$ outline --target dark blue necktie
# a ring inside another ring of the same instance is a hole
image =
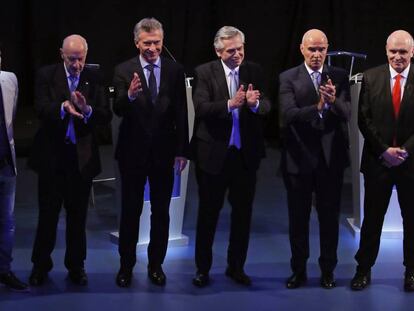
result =
[[[148,81],[148,86],[150,93],[152,102],[154,105],[157,97],[157,85],[156,78],[154,72],[154,64],[148,64],[146,67],[147,71],[148,69],[150,73]]]

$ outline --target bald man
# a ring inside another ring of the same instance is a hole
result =
[[[355,257],[358,264],[355,275],[351,282],[351,289],[360,291],[369,285],[371,277],[371,268],[374,264],[378,254],[383,222],[393,188],[396,187],[403,220],[404,238],[403,246],[405,271],[404,290],[414,292],[414,211],[413,207],[414,197],[414,92],[414,69],[409,65],[413,54],[413,37],[406,31],[399,30],[392,33],[388,38],[386,44],[386,53],[389,63],[369,70],[364,73],[359,101],[359,110],[358,121],[361,133],[365,138],[361,163],[361,171],[364,175],[365,194],[364,203],[364,217],[361,232],[359,249]]]
[[[328,47],[328,39],[322,31],[313,28],[304,34],[300,48],[305,62],[280,74],[280,83],[279,96],[282,120],[283,146],[281,168],[287,193],[289,216],[289,235],[292,255],[291,260],[292,275],[287,279],[286,287],[290,289],[301,287],[307,281],[306,265],[309,255],[309,222],[313,193],[319,222],[320,244],[320,252],[319,263],[321,271],[320,286],[329,289],[335,287],[334,269],[337,263],[337,250],[341,192],[344,168],[349,164],[347,131],[346,126],[350,116],[350,94],[347,74],[344,70],[324,64]]]
[[[38,173],[38,190],[39,218],[32,256],[33,268],[28,282],[33,286],[42,285],[53,266],[51,255],[56,241],[56,233],[60,210],[63,205],[66,211],[66,242],[65,265],[69,272],[68,277],[74,284],[87,285],[87,276],[84,269],[84,261],[86,257],[86,239],[85,226],[89,194],[92,180],[101,170],[98,149],[93,132],[94,127],[99,124],[106,124],[111,120],[111,114],[103,90],[93,72],[84,67],[88,49],[86,40],[78,35],[71,35],[64,39],[60,52],[63,62],[39,69],[35,87],[35,108],[41,123],[40,127],[35,137],[28,165]]]

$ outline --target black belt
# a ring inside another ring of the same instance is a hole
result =
[[[11,162],[10,157],[3,157],[5,158],[1,158],[0,161],[0,169],[1,169],[7,166],[8,165],[12,165],[12,160]]]

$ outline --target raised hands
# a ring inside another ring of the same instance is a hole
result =
[[[129,87],[128,92],[128,97],[131,98],[135,99],[138,95],[138,93],[142,91],[142,85],[139,77],[137,73],[135,71]]]
[[[243,85],[240,85],[240,86],[233,98],[232,97],[229,101],[229,108],[232,110],[240,107],[244,104],[246,97],[246,93],[243,88]]]
[[[76,118],[83,119],[85,115],[89,114],[91,110],[91,106],[87,105],[86,100],[82,93],[78,91],[75,91],[71,93],[71,100],[66,100],[63,104],[63,108],[65,112],[71,115]]]
[[[238,108],[242,106],[245,102],[249,107],[255,107],[257,104],[257,102],[260,98],[260,91],[258,90],[254,90],[252,84],[249,84],[246,92],[244,89],[243,85],[240,85],[240,86],[236,93],[234,97],[230,99],[229,104],[229,108],[232,109]]]
[[[254,90],[252,84],[249,84],[246,93],[246,101],[248,106],[251,107],[256,107],[257,103],[257,102],[260,98],[260,91],[258,90]]]
[[[335,85],[332,84],[332,80],[330,79],[329,78],[327,82],[325,85],[321,85],[319,88],[319,92],[322,99],[324,103],[331,104],[333,104],[336,98],[336,89]]]

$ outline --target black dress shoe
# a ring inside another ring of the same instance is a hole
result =
[[[29,284],[32,286],[42,286],[47,277],[47,272],[45,272],[42,270],[35,268],[33,268],[31,274],[29,278]]]
[[[0,282],[10,289],[14,291],[19,291],[23,292],[28,291],[28,285],[25,283],[21,281],[15,276],[13,272],[9,271],[9,272],[0,274]]]
[[[156,269],[148,267],[148,276],[151,281],[154,285],[160,286],[164,286],[166,283],[166,276],[163,271],[161,267],[155,268]]]
[[[118,273],[116,277],[116,283],[119,287],[124,288],[130,287],[132,278],[132,270],[130,269],[125,269],[121,268]]]
[[[322,288],[329,289],[336,287],[336,284],[335,280],[334,275],[331,271],[330,273],[322,273],[320,280],[320,285]]]
[[[410,271],[406,270],[405,274],[404,283],[404,291],[409,292],[414,292],[414,271]]]
[[[228,267],[225,272],[225,275],[230,278],[237,283],[242,285],[249,286],[252,284],[250,277],[242,270],[238,270]]]
[[[192,280],[193,285],[194,285],[201,288],[201,287],[205,287],[205,286],[209,285],[210,281],[209,274],[207,273],[203,273],[197,272],[195,276]]]
[[[86,273],[84,269],[82,268],[78,269],[75,269],[69,270],[68,275],[68,277],[71,281],[72,282],[77,285],[83,286],[87,285],[88,281],[88,278]]]
[[[286,283],[286,287],[289,289],[294,289],[298,288],[307,282],[307,277],[306,272],[301,272],[299,273],[294,273],[287,279]]]
[[[359,272],[357,271],[351,281],[351,289],[357,291],[365,289],[370,283],[371,281],[371,273],[370,271],[366,272]]]

